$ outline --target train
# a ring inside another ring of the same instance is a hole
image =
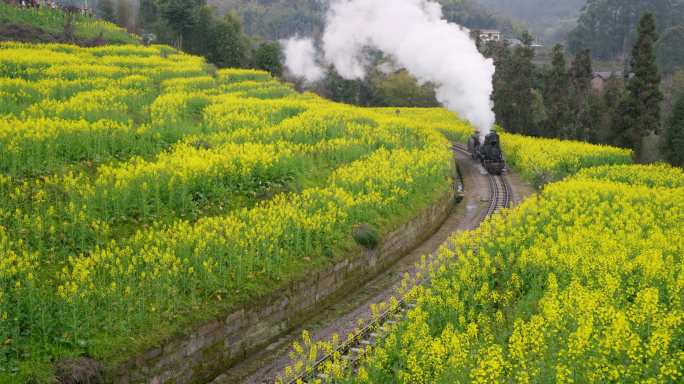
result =
[[[484,142],[481,142],[481,137],[479,132],[475,132],[468,142],[468,149],[474,161],[480,162],[487,172],[494,175],[501,175],[506,167],[506,165],[500,145],[499,135],[494,131],[493,131],[484,137]]]

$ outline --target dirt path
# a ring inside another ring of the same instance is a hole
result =
[[[325,308],[302,325],[245,361],[233,367],[213,381],[212,384],[222,384],[237,383],[252,384],[273,383],[277,377],[289,363],[288,353],[292,342],[300,337],[302,330],[308,330],[314,340],[328,339],[335,333],[344,336],[355,328],[359,319],[365,322],[371,317],[370,304],[383,302],[395,293],[404,273],[413,273],[415,269],[414,264],[422,256],[436,251],[453,233],[476,228],[487,211],[489,196],[489,186],[486,172],[462,153],[454,153],[463,178],[464,190],[464,199],[453,211],[438,231],[420,246],[396,263],[385,272],[357,290],[350,292],[346,298]],[[520,181],[517,175],[509,174],[508,178],[513,190],[513,204],[517,204],[534,192],[530,186]]]

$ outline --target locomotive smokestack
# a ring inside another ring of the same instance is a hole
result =
[[[471,122],[485,136],[494,124],[495,117],[491,107],[492,79],[495,70],[492,60],[483,57],[470,37],[468,30],[443,19],[441,7],[437,2],[426,0],[332,0],[327,16],[325,31],[321,41],[322,55],[318,56],[310,50],[286,49],[286,62],[308,63],[319,70],[288,65],[289,72],[313,82],[321,78],[310,74],[320,74],[323,65],[332,65],[343,78],[350,79],[360,79],[365,77],[368,64],[367,48],[381,51],[392,60],[397,68],[404,68],[422,83],[435,83],[437,100],[445,107]],[[304,59],[290,59],[289,55],[310,55]],[[302,39],[297,39],[301,46],[314,46],[310,38],[308,44],[301,43]],[[294,47],[289,43],[285,43],[286,47]]]

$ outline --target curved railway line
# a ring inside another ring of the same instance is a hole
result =
[[[367,346],[373,346],[377,341],[388,333],[390,326],[404,319],[407,310],[416,306],[409,298],[401,297],[397,304],[369,321],[363,328],[356,332],[344,342],[329,353],[320,358],[302,373],[287,382],[290,384],[309,383],[315,380],[325,383],[334,381],[324,371],[327,363],[339,358],[349,361],[349,366],[356,370],[361,357]],[[489,205],[486,212],[480,222],[484,221],[501,210],[511,206],[512,198],[512,190],[509,182],[504,174],[494,175],[487,173],[489,185]],[[467,155],[472,158],[470,153],[463,145],[454,143],[451,149]],[[417,281],[417,284],[422,284],[426,281]]]
[[[488,174],[489,187],[490,193],[490,204],[485,217],[491,216],[501,209],[511,207],[511,197],[512,195],[511,188],[509,183],[503,174],[497,175]],[[453,144],[452,149],[463,153],[469,156],[472,154],[461,144]]]

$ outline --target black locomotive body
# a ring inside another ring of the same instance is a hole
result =
[[[481,162],[486,171],[492,174],[498,175],[502,173],[505,168],[505,162],[500,145],[499,135],[495,132],[486,135],[482,143],[479,132],[477,132],[468,140],[468,149],[472,156],[473,160]]]

